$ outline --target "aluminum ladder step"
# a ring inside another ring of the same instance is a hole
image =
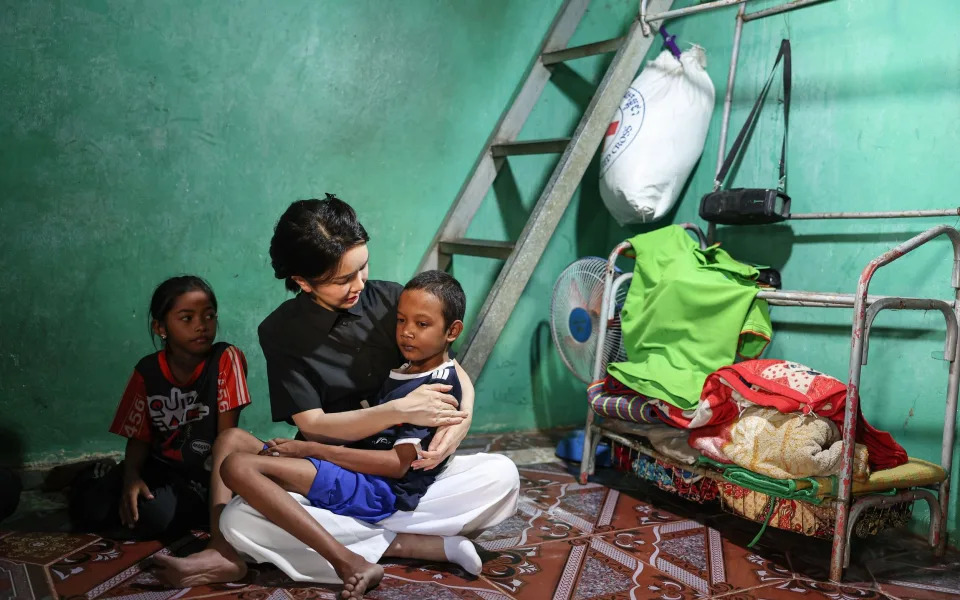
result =
[[[509,258],[515,247],[514,243],[510,242],[463,238],[444,240],[439,243],[439,252],[449,255],[465,255],[498,259],[504,260]]]
[[[542,64],[546,66],[599,54],[613,52],[619,49],[625,38],[621,37],[551,52],[544,53],[541,57]]]
[[[494,158],[519,155],[556,154],[564,152],[570,142],[570,138],[555,138],[553,139],[518,141],[492,145],[491,152]]]
[[[644,37],[639,19],[635,19],[625,37],[570,48],[566,47],[589,4],[589,0],[564,0],[527,72],[524,80],[510,105],[503,113],[476,160],[470,175],[464,183],[418,267],[418,272],[431,269],[447,270],[455,253],[506,260],[459,351],[462,367],[476,380],[519,299],[605,134],[610,119],[639,69],[647,52],[657,40],[656,36]],[[501,167],[510,156],[561,152],[558,162],[515,244],[466,239],[466,231]],[[553,72],[548,66],[565,61],[615,50],[615,54],[571,138],[517,142],[517,137]],[[649,11],[662,12],[670,9],[674,0],[649,0]]]

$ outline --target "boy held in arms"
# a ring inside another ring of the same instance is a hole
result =
[[[345,584],[342,598],[358,598],[378,584],[383,575],[383,568],[346,548],[321,527],[287,491],[303,494],[312,505],[374,524],[399,510],[412,512],[447,461],[430,471],[409,469],[422,447],[427,449],[436,429],[401,424],[345,447],[305,441],[279,439],[268,441],[260,455],[232,454],[224,461],[220,471],[225,483],[259,512],[328,560]],[[424,383],[441,383],[453,386],[449,393],[459,400],[462,389],[448,352],[451,344],[462,333],[465,298],[461,285],[450,275],[441,271],[427,271],[408,282],[400,296],[397,311],[396,341],[407,363],[392,372],[377,397],[376,404],[400,398]],[[467,538],[415,535],[407,557],[439,562],[454,562],[476,575],[482,564],[474,546]]]

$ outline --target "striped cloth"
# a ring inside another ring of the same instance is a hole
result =
[[[623,389],[611,389],[611,382],[620,383],[608,376],[605,380],[597,380],[587,388],[588,401],[593,410],[600,416],[614,418],[639,423],[663,423],[661,411],[654,406],[654,401],[620,384]]]

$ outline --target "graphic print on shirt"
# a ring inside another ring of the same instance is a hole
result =
[[[178,429],[185,424],[202,419],[210,413],[209,407],[198,400],[198,391],[183,393],[179,387],[172,387],[169,396],[158,395],[148,396],[148,407],[152,424],[160,431],[170,431]]]
[[[202,483],[209,481],[209,473],[212,462],[211,451],[217,434],[220,414],[246,406],[250,401],[245,379],[246,362],[241,350],[225,342],[216,342],[208,359],[197,367],[187,383],[174,383],[162,351],[145,357],[138,362],[130,379],[110,428],[111,432],[148,443],[153,456],[180,469],[190,478],[196,477]]]

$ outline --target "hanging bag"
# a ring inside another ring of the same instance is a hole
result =
[[[779,222],[789,218],[791,199],[785,192],[786,175],[785,160],[791,87],[791,51],[789,39],[783,39],[771,72],[745,123],[716,176],[713,191],[702,198],[699,213],[701,218],[712,223],[735,225],[764,224]],[[749,142],[761,108],[773,81],[776,70],[783,59],[784,130],[779,169],[779,181],[776,189],[744,188],[722,189],[727,174],[740,153]]]

